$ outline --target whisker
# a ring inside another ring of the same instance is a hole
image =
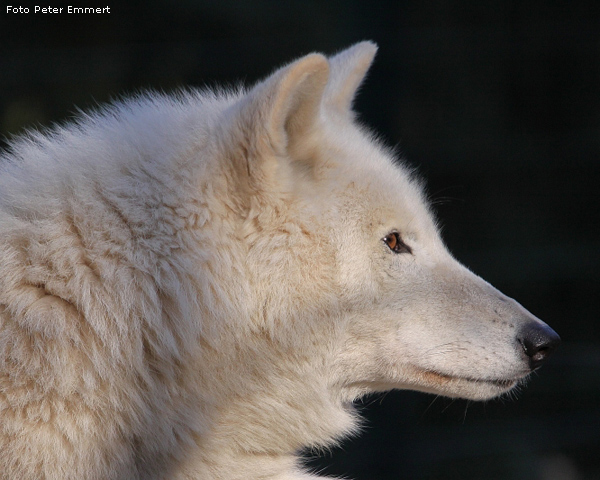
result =
[[[468,409],[470,406],[472,402],[473,401],[467,400],[466,403],[463,416],[463,426],[466,422],[466,418]]]
[[[436,400],[440,398],[440,395],[436,395],[426,408],[422,413],[421,417],[423,418],[427,412],[428,412],[435,402]]]
[[[443,409],[441,413],[445,413],[456,401],[456,399],[452,399],[450,403]]]

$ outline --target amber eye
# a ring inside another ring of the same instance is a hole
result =
[[[395,253],[413,253],[409,246],[404,243],[401,238],[399,232],[391,232],[383,238],[384,243]]]

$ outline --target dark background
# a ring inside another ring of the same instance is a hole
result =
[[[111,6],[110,15],[10,14],[0,10],[0,133],[6,136],[67,119],[79,108],[86,109],[120,95],[148,88],[170,91],[183,86],[256,81],[282,63],[312,51],[332,53],[359,40],[372,39],[380,45],[379,55],[356,105],[363,121],[377,130],[413,164],[427,180],[450,249],[461,261],[553,326],[563,336],[563,346],[515,398],[481,404],[449,400],[412,392],[396,392],[366,399],[359,405],[369,420],[364,435],[324,454],[306,452],[312,466],[329,474],[346,475],[357,480],[418,479],[600,479],[600,336],[597,319],[599,308],[600,231],[598,182],[600,178],[600,1],[393,1],[389,0],[177,1],[146,0],[84,6]]]

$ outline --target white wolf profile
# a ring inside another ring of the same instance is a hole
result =
[[[0,163],[0,475],[1,479],[98,480],[295,480],[316,478],[299,467],[295,453],[304,446],[326,446],[357,430],[352,401],[373,390],[408,389],[483,401],[509,391],[544,362],[560,341],[553,330],[457,262],[444,247],[418,181],[354,119],[351,104],[377,49],[367,41],[329,58],[314,53],[285,66],[247,92],[223,93],[196,91],[174,95],[146,95],[124,101],[47,132],[32,134],[12,142]]]

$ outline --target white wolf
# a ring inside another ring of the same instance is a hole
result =
[[[354,119],[351,103],[377,49],[365,41],[331,58],[314,53],[287,65],[250,90],[230,93],[195,91],[174,96],[148,95],[122,102],[43,134],[35,133],[13,142],[0,163],[0,477],[6,479],[114,479],[292,480],[316,478],[299,467],[294,453],[305,446],[326,446],[357,429],[351,401],[369,392],[399,388],[473,399],[488,399],[509,391],[544,361],[560,340],[549,327],[454,260],[443,245],[418,182]]]

